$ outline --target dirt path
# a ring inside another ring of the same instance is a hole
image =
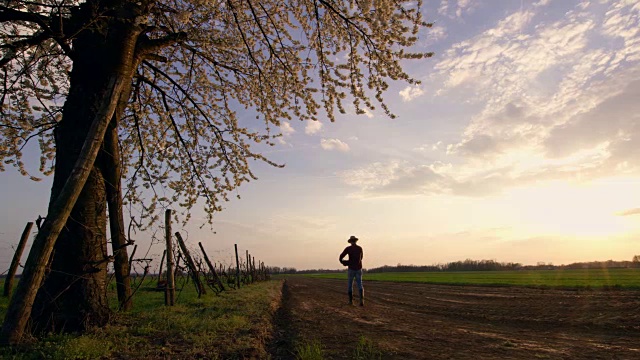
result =
[[[280,339],[273,357],[279,359],[292,359],[293,341],[318,341],[323,345],[325,357],[329,359],[351,359],[360,335],[370,339],[383,351],[382,359],[640,359],[640,291],[587,291],[536,289],[512,287],[484,287],[375,282],[365,280],[366,307],[350,306],[346,304],[346,281],[290,277],[285,282],[283,308],[280,314]]]

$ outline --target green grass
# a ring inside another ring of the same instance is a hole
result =
[[[374,342],[367,338],[363,336],[361,336],[352,357],[355,360],[382,360],[382,352],[378,348]]]
[[[438,284],[465,285],[525,286],[544,287],[589,288],[614,288],[640,290],[640,269],[585,269],[583,270],[544,270],[526,271],[442,272],[378,273],[364,273],[363,278],[368,281],[412,282]],[[346,274],[313,274],[308,276],[319,278],[346,279]]]
[[[209,293],[198,299],[192,284],[186,284],[174,307],[164,307],[164,292],[151,290],[156,281],[147,281],[134,297],[134,309],[128,313],[116,313],[114,321],[103,329],[95,329],[81,336],[72,334],[48,336],[22,348],[0,348],[0,359],[92,359],[109,358],[117,354],[119,358],[151,359],[162,358],[198,358],[221,359],[268,358],[265,341],[273,331],[271,320],[281,297],[281,281],[263,282],[224,292],[219,296]],[[0,297],[0,318],[4,317],[8,300]]]
[[[296,360],[324,360],[324,352],[322,346],[320,342],[315,340],[311,341],[299,343],[295,346],[295,356]]]

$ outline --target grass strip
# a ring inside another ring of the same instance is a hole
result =
[[[208,294],[198,299],[192,285],[187,283],[175,307],[164,307],[164,292],[154,290],[155,280],[151,280],[135,295],[133,312],[127,313],[116,313],[112,322],[106,327],[92,330],[84,334],[50,335],[19,348],[0,348],[0,359],[28,359],[147,359],[170,358],[182,359],[191,358],[224,359],[268,358],[267,343],[273,332],[272,318],[280,302],[282,281],[270,281],[253,284],[234,291],[223,292],[219,296]],[[4,297],[0,302],[0,317],[4,317],[8,300]]]

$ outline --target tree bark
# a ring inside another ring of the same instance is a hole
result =
[[[133,304],[131,293],[130,268],[127,249],[128,243],[126,238],[123,212],[122,205],[121,175],[120,154],[118,142],[117,125],[117,120],[122,114],[124,109],[121,110],[119,105],[116,111],[116,116],[112,119],[105,137],[102,155],[102,173],[105,178],[106,193],[109,217],[112,251],[114,258],[114,269],[119,306],[121,310],[126,311],[130,310]],[[131,89],[125,89],[124,94],[128,94]]]
[[[21,304],[10,304],[3,327],[2,342],[15,343],[20,341],[30,314],[34,332],[57,331],[82,331],[89,327],[105,325],[110,316],[106,293],[106,269],[108,261],[106,246],[106,189],[103,174],[95,160],[103,142],[108,126],[114,115],[122,92],[131,81],[135,59],[136,41],[141,31],[140,27],[129,22],[106,19],[101,31],[88,29],[78,35],[73,46],[75,55],[70,80],[70,89],[63,111],[63,117],[55,131],[56,147],[55,172],[48,215],[27,262],[27,281],[21,291],[20,281],[15,298],[20,292]],[[50,273],[42,284],[46,261],[56,244]]]
[[[46,265],[59,235],[65,225],[74,225],[74,221],[67,222],[78,199],[82,197],[90,197],[86,190],[85,184],[100,181],[95,176],[95,170],[93,166],[109,122],[115,110],[116,101],[126,79],[121,76],[112,76],[109,80],[101,105],[97,110],[88,132],[86,133],[81,150],[74,160],[74,165],[64,182],[59,191],[53,194],[46,221],[36,237],[28,258],[20,281],[7,309],[0,336],[0,344],[16,344],[21,341],[37,294],[43,292],[38,290],[43,279]],[[97,292],[86,292],[90,296],[95,296]]]
[[[132,88],[131,82],[127,82],[118,101],[115,113],[109,125],[104,141],[103,150],[101,154],[101,169],[105,180],[110,230],[114,260],[114,270],[120,311],[129,311],[133,305],[130,274],[131,266],[127,249],[130,239],[126,239],[124,222],[121,179],[122,175],[122,169],[120,155],[120,146],[118,140],[118,124],[125,112]],[[139,59],[134,58],[131,69],[137,68]]]

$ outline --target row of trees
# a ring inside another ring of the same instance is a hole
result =
[[[477,260],[467,259],[463,261],[457,261],[443,264],[429,265],[405,265],[399,264],[395,266],[385,266],[369,269],[366,271],[370,273],[395,272],[427,272],[450,271],[489,271],[512,270],[516,270],[522,268],[522,264],[518,263],[504,263],[493,260]]]

